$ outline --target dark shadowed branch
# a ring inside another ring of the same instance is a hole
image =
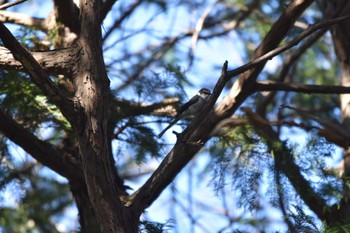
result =
[[[22,148],[28,153],[41,163],[49,167],[59,174],[63,176],[68,178],[79,177],[83,177],[82,171],[79,168],[78,164],[74,161],[72,157],[64,157],[64,152],[54,147],[50,144],[39,139],[29,131],[25,129],[4,112],[0,110],[0,131],[7,137]]]
[[[28,0],[17,0],[12,2],[11,2],[0,5],[0,10],[3,10],[16,5],[23,3],[24,2]]]
[[[70,119],[74,119],[74,106],[73,102],[65,92],[59,89],[41,67],[29,51],[22,46],[11,33],[4,25],[3,23],[0,23],[0,37],[4,44],[6,48],[10,50],[14,58],[19,61],[30,75],[33,81],[45,94],[48,98],[60,108],[64,116]]]
[[[288,83],[269,81],[266,81],[262,82],[257,82],[255,85],[255,91],[263,92],[266,91],[284,91],[295,92],[311,94],[313,93],[320,94],[341,94],[350,93],[350,87],[342,86],[319,85],[295,84],[297,83]]]

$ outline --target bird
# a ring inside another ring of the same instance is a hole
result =
[[[169,129],[181,119],[183,119],[187,117],[194,116],[200,112],[205,105],[211,94],[210,90],[206,88],[201,88],[198,93],[194,96],[186,103],[181,107],[174,120],[172,120],[166,128],[158,134],[158,137],[161,138],[165,132]]]

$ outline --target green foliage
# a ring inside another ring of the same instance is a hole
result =
[[[264,145],[260,143],[259,137],[255,134],[254,129],[250,126],[239,126],[227,133],[224,140],[218,141],[210,148],[210,153],[214,158],[213,164],[215,164],[211,182],[217,192],[225,187],[228,181],[228,174],[233,191],[234,189],[239,196],[238,206],[246,208],[251,211],[256,210],[260,208],[260,190],[262,182],[262,175],[270,160],[267,153]]]
[[[303,209],[300,206],[294,205],[295,212],[290,211],[289,217],[294,220],[294,228],[296,232],[300,232],[317,233],[319,232],[317,225],[315,223],[314,218],[310,217],[310,216],[305,214]]]
[[[55,223],[55,217],[61,216],[65,210],[65,208],[71,205],[73,200],[68,191],[69,190],[67,184],[60,183],[54,180],[35,175],[32,173],[30,182],[26,185],[26,190],[20,200],[20,202],[17,207],[2,207],[0,210],[0,224],[4,233],[8,232],[9,233],[16,232],[14,233],[37,232],[58,232]]]
[[[2,108],[7,110],[7,113],[14,117],[16,121],[26,128],[34,131],[42,126],[43,123],[47,123],[54,127],[58,127],[64,130],[68,130],[70,126],[66,119],[63,116],[56,106],[48,102],[46,97],[43,94],[33,83],[29,78],[22,73],[20,73],[9,71],[4,71],[3,76],[0,80],[0,86],[2,87],[0,90],[0,104]]]
[[[148,154],[152,157],[159,157],[160,155],[160,145],[155,139],[156,136],[151,128],[141,125],[136,125],[131,128],[128,129],[128,142],[132,148],[132,149],[135,153],[135,158],[138,163],[141,163],[146,161]]]
[[[326,226],[324,230],[323,229],[322,233],[349,233],[350,231],[350,224],[340,224],[338,223],[333,226]]]
[[[174,225],[173,221],[169,220],[168,222],[162,223],[147,221],[140,221],[140,224],[139,233],[170,233],[174,227]]]
[[[134,91],[136,94],[139,100],[145,101],[150,100],[154,101],[155,94],[164,93],[167,88],[177,91],[170,96],[175,97],[184,98],[184,86],[188,85],[189,83],[186,76],[184,71],[182,70],[180,66],[174,65],[167,63],[164,68],[161,72],[155,72],[155,71],[147,73],[140,79],[135,80],[133,87]]]
[[[306,146],[296,151],[296,162],[299,166],[304,175],[304,177],[310,181],[313,185],[315,190],[317,190],[322,197],[330,204],[332,204],[339,200],[340,196],[337,194],[341,193],[342,184],[340,178],[332,174],[326,172],[327,168],[325,160],[330,158],[334,155],[335,151],[334,145],[328,142],[323,138],[319,137],[316,135],[311,135],[307,142]],[[318,177],[318,180],[312,179],[314,177]]]
[[[201,77],[218,76],[219,69],[207,74],[197,67],[202,65],[210,67],[216,60],[228,60],[231,65],[236,55],[243,63],[249,60],[251,54],[261,42],[287,5],[283,0],[262,0],[247,18],[241,18],[249,11],[248,6],[255,1],[236,0],[218,1],[206,19],[198,39],[198,50],[203,48],[203,35],[208,44],[216,39],[234,46],[234,53],[227,45],[217,48],[221,57],[215,57],[207,53],[203,57],[187,56],[193,50],[191,40],[193,36],[189,31],[193,30],[212,1],[169,1],[149,0],[141,3],[139,8],[127,15],[109,38],[103,40],[104,57],[112,84],[110,108],[114,115],[110,116],[108,132],[117,148],[113,148],[115,159],[127,155],[132,162],[118,165],[125,174],[137,166],[146,165],[150,158],[159,158],[165,155],[163,142],[156,137],[155,129],[158,123],[164,119],[150,112],[134,111],[135,106],[146,106],[161,101],[166,97],[177,97],[184,103],[186,99],[185,88],[209,84]],[[335,149],[322,138],[312,135],[303,149],[291,142],[293,138],[300,137],[284,127],[274,127],[279,134],[289,140],[268,142],[259,135],[252,126],[244,125],[230,130],[223,138],[212,140],[209,147],[210,161],[206,166],[212,175],[210,184],[217,196],[229,185],[237,208],[253,216],[229,219],[233,232],[245,232],[241,225],[253,226],[260,230],[269,219],[258,216],[268,198],[273,207],[283,209],[285,216],[297,232],[317,232],[317,221],[305,210],[305,206],[287,178],[275,168],[273,151],[293,152],[294,160],[317,193],[330,205],[340,202],[342,191],[342,179],[326,171],[326,159],[334,159]],[[0,192],[12,185],[14,194],[17,190],[18,207],[0,206],[0,223],[4,232],[56,232],[54,218],[62,216],[65,208],[73,203],[67,185],[47,177],[36,164],[35,171],[7,180],[12,175],[19,171],[21,166],[15,163],[15,155],[10,152],[7,139],[0,134]],[[69,124],[59,111],[23,73],[0,70],[0,108],[14,118],[17,122],[40,138],[45,138],[54,146],[63,147],[63,138],[69,141],[71,146],[75,147],[75,137]],[[328,34],[312,46],[294,63],[290,64],[287,80],[294,83],[335,85],[340,83],[336,77],[339,68]],[[305,117],[292,115],[279,109],[280,104],[286,102],[312,112],[325,119],[339,119],[339,95],[310,95],[279,92],[267,108],[267,116],[273,120],[284,120],[290,117],[305,124],[316,124]],[[15,32],[21,43],[32,51],[41,50],[61,45],[63,25],[59,22],[55,27],[44,33],[22,26]],[[276,66],[258,76],[258,80],[277,79],[284,59],[298,51],[296,47],[278,56]],[[174,226],[171,222],[161,223],[141,221],[140,232],[170,232]],[[298,21],[306,25],[323,18],[322,11],[314,4]],[[114,7],[119,9],[112,12],[104,23],[118,22],[118,16],[131,6],[129,1],[118,1]],[[326,227],[325,232],[349,232],[349,224]],[[251,96],[244,104],[252,109],[265,94],[257,94]],[[238,22],[238,26],[225,35],[215,36],[226,25]],[[304,29],[293,27],[282,44],[288,42]],[[199,79],[189,79],[194,72]],[[268,186],[268,193],[261,192]],[[110,25],[106,25],[106,33]]]

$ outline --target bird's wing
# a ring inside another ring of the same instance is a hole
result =
[[[197,95],[194,96],[186,103],[182,106],[177,115],[178,116],[179,116],[185,111],[192,105],[199,101],[199,98],[201,98]]]

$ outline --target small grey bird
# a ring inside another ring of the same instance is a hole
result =
[[[181,119],[191,116],[194,116],[199,113],[204,106],[208,99],[211,94],[210,90],[206,88],[203,88],[199,90],[199,91],[196,95],[191,98],[188,102],[183,105],[173,121],[171,121],[167,127],[160,133],[159,133],[158,137],[161,138],[165,132],[175,124]]]

